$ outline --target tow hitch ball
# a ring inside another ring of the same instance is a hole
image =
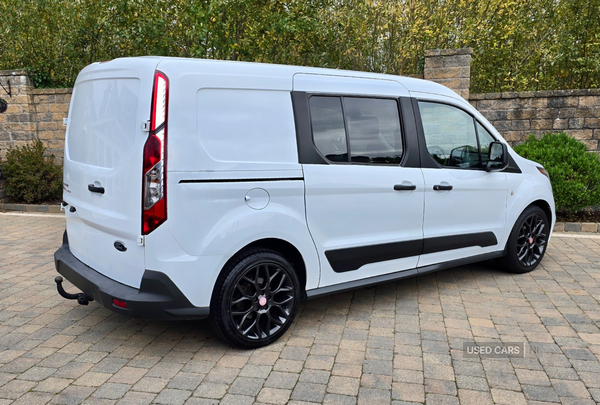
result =
[[[93,301],[93,299],[84,293],[74,294],[67,293],[64,289],[62,285],[63,279],[61,276],[57,276],[55,279],[57,286],[58,293],[63,297],[67,299],[76,299],[80,305],[88,305],[89,301]]]

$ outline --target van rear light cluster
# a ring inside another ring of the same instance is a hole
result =
[[[153,88],[150,127],[150,133],[144,147],[143,156],[142,234],[146,235],[150,233],[167,220],[167,185],[166,181],[167,145],[168,99],[168,77],[163,73],[156,70]]]

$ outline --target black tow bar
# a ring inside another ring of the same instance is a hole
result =
[[[80,305],[88,305],[90,301],[93,301],[93,299],[84,293],[74,294],[67,293],[64,289],[62,285],[63,279],[61,276],[57,276],[55,279],[57,286],[58,293],[63,297],[67,299],[76,299]]]

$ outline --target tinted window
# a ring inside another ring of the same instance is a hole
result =
[[[467,168],[474,167],[481,167],[474,121],[470,115],[457,108],[443,104],[427,102],[418,102],[421,115],[427,149],[433,158],[443,166]]]
[[[489,149],[490,143],[494,142],[495,140],[491,134],[477,121],[476,127],[477,125],[477,132],[479,140],[481,151],[482,165],[484,168],[489,159]]]
[[[352,162],[386,164],[399,164],[402,156],[402,142],[397,102],[394,100],[344,97],[344,105],[349,135],[351,158]]]
[[[314,143],[318,150],[328,159],[332,161],[348,161],[347,143],[341,101],[340,97],[322,97],[311,97],[309,101]]]

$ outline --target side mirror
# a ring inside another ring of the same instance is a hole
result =
[[[507,147],[504,143],[498,142],[491,142],[489,148],[488,161],[485,168],[486,172],[500,171],[505,169],[508,165],[508,152]]]

